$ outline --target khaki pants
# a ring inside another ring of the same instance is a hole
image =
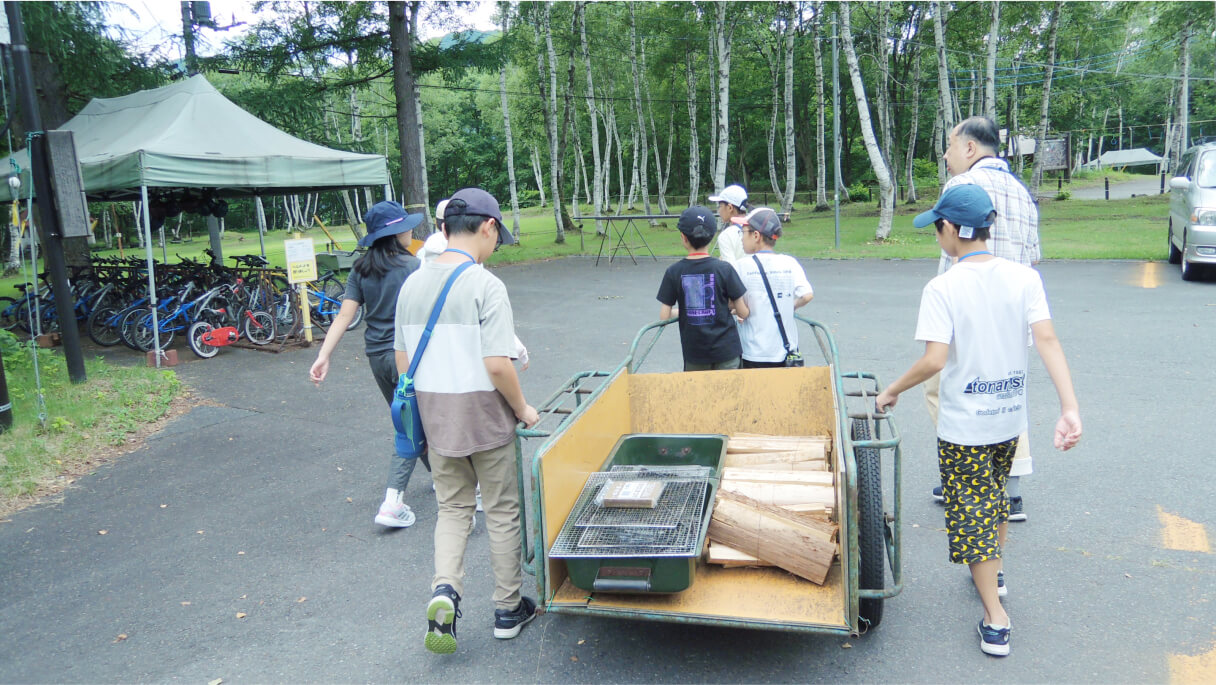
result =
[[[1018,443],[1010,473],[1011,477],[1030,475],[1033,471],[1033,464],[1030,452],[1028,432],[1023,432],[1018,438]],[[934,375],[923,383],[925,402],[934,426],[936,427],[940,405],[939,395],[941,378],[939,373]]]
[[[435,575],[432,581],[432,589],[441,584],[449,584],[463,597],[464,555],[476,504],[475,489],[480,483],[487,530],[490,542],[492,572],[495,580],[494,600],[496,609],[514,610],[519,604],[522,581],[521,568],[520,505],[514,447],[514,441],[501,447],[475,453],[467,457],[432,457],[432,473],[438,501],[438,513],[435,531]]]

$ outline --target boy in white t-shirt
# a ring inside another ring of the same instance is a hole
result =
[[[798,336],[794,311],[813,299],[813,290],[802,267],[793,256],[775,253],[776,240],[782,236],[782,223],[773,209],[760,207],[743,216],[731,220],[742,229],[742,245],[745,255],[733,264],[747,290],[745,297],[750,316],[739,324],[739,334],[742,346],[741,368],[784,367],[787,355],[798,352]],[[778,327],[774,307],[780,315],[782,326]]]
[[[879,411],[895,406],[899,395],[941,371],[940,411],[937,426],[938,450],[951,562],[968,565],[985,610],[979,626],[982,652],[996,656],[1009,655],[1010,621],[999,600],[1005,594],[1002,560],[1009,508],[1005,487],[1019,435],[1027,430],[1027,327],[1056,389],[1062,410],[1055,428],[1055,448],[1070,450],[1083,434],[1078,405],[1064,353],[1053,327],[1041,279],[1035,270],[991,255],[985,243],[996,212],[987,193],[978,185],[962,185],[947,189],[933,209],[915,217],[914,226],[936,225],[939,246],[958,261],[954,267],[930,281],[923,291],[915,339],[926,342],[924,355],[875,399]]]

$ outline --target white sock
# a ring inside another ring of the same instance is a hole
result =
[[[393,488],[387,488],[384,503],[387,504],[396,504],[400,502],[402,498],[402,493]]]

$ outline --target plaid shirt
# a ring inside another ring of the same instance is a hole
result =
[[[981,186],[988,194],[997,213],[987,244],[992,254],[1026,266],[1031,266],[1041,259],[1038,229],[1038,210],[1033,198],[1027,188],[1009,169],[1007,162],[998,158],[991,157],[978,160],[969,170],[950,179],[943,188],[943,192],[956,185],[973,184]],[[953,263],[953,259],[943,251],[939,264],[939,274],[948,270]]]

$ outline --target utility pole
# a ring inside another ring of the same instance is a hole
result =
[[[59,313],[65,360],[71,382],[82,383],[87,380],[78,328],[75,318],[75,304],[67,277],[59,218],[54,205],[55,200],[47,151],[47,138],[43,129],[34,89],[29,51],[26,41],[19,2],[10,0],[4,3],[12,38],[12,54],[19,100],[26,129],[33,134],[30,146],[31,174],[39,212],[38,226],[42,244],[45,265],[51,277],[56,309]]]
[[[837,34],[837,15],[833,12],[832,21],[832,51],[833,65],[832,70],[833,86],[834,172],[835,181],[834,204],[835,249],[840,250],[840,202],[841,172],[840,159],[841,153],[840,126],[839,79],[839,46]]]
[[[197,62],[195,50],[195,36],[194,31],[195,21],[192,1],[184,0],[180,3],[183,28],[183,39],[185,47],[185,65],[188,77],[197,73]]]

